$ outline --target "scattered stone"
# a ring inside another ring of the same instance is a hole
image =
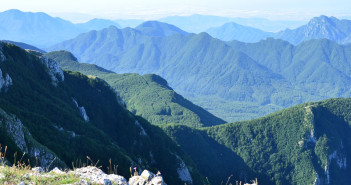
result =
[[[41,167],[37,167],[30,169],[35,172],[42,173],[46,171]]]
[[[60,168],[55,167],[54,169],[50,171],[50,173],[61,174],[59,175],[65,174],[67,174],[59,169]]]
[[[88,181],[83,179],[82,179],[78,182],[74,184],[78,185],[90,185]]]
[[[158,177],[155,177],[147,184],[152,185],[167,185],[164,181],[162,177],[160,176],[156,176]]]
[[[163,176],[156,176],[156,175],[152,173],[147,170],[144,170],[140,176],[134,176],[129,179],[129,185],[167,185],[164,181],[162,177]]]
[[[108,179],[104,179],[104,185],[112,185],[112,182]]]
[[[147,183],[145,179],[139,176],[134,176],[130,178],[129,181],[129,185],[145,185]]]
[[[108,181],[105,180],[109,180],[111,183],[121,185],[127,185],[127,182],[125,178],[121,176],[113,174],[109,175],[106,174],[101,170],[95,167],[89,166],[90,167],[86,167],[77,169],[76,170],[71,172],[72,173],[77,177],[85,179],[88,179],[90,182],[100,184],[104,184]]]
[[[140,176],[143,178],[147,181],[151,181],[151,179],[155,177],[155,175],[147,170],[144,170]]]

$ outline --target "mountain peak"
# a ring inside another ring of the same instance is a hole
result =
[[[319,24],[324,23],[324,24],[330,22],[332,17],[324,16],[326,15],[320,15],[322,16],[312,18],[309,22],[308,24],[317,24],[315,23]]]
[[[79,25],[86,30],[100,30],[106,28],[110,26],[115,26],[119,28],[122,27],[119,24],[111,20],[107,19],[93,18],[95,19],[92,19],[87,22],[78,24]]]
[[[0,13],[10,16],[23,16],[32,15],[43,16],[50,17],[49,15],[43,12],[24,12],[20,10],[16,9],[12,9],[8,10]]]
[[[151,36],[168,36],[176,34],[186,35],[188,33],[173,25],[157,21],[146,21],[135,28],[135,29],[140,31],[145,34]]]
[[[3,12],[12,13],[23,13],[23,12],[17,9],[10,9]]]
[[[340,20],[334,17],[329,17],[324,15],[318,16],[320,17],[315,17],[308,22],[308,24],[302,26],[296,29],[292,30],[286,30],[281,32],[277,34],[276,38],[280,38],[288,41],[295,45],[302,42],[306,40],[316,39],[320,39],[324,38],[332,40],[340,44],[346,43],[347,39],[346,38],[350,35],[351,31],[351,21],[347,20]]]

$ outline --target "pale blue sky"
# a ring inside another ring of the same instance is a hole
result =
[[[232,17],[260,17],[272,19],[297,20],[307,20],[315,16],[324,15],[340,17],[351,17],[351,5],[350,0],[258,0],[168,0],[79,0],[10,0],[1,2],[0,11],[4,11],[10,9],[19,9],[23,11],[41,12],[45,12],[51,15],[59,16],[72,21],[78,22],[95,17],[103,18],[116,19],[120,18],[155,19],[172,15],[184,15],[199,14],[216,15]]]

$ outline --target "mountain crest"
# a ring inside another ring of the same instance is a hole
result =
[[[135,29],[140,31],[146,35],[153,36],[168,36],[176,34],[187,35],[188,33],[173,25],[157,21],[146,21],[135,28]]]

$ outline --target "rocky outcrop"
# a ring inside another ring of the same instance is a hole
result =
[[[40,61],[47,67],[48,71],[49,74],[52,80],[52,84],[56,86],[57,86],[58,82],[60,81],[64,81],[64,74],[61,68],[60,68],[58,63],[54,60],[48,58],[44,56],[43,55],[41,52],[34,50],[26,49],[27,52],[36,56],[39,57]]]
[[[101,184],[110,184],[127,185],[128,183],[124,177],[118,175],[112,174],[106,175],[103,171],[98,168],[90,166],[87,167],[81,168],[80,168],[70,172],[68,172],[74,174],[75,176],[81,178],[81,179],[85,179],[92,183]]]
[[[13,83],[11,77],[10,78],[9,74],[6,74],[4,78],[3,73],[1,69],[0,70],[0,90],[5,89],[5,91],[7,91],[9,86],[11,86]]]
[[[41,57],[40,58],[41,62],[47,67],[49,71],[48,70],[50,77],[51,75],[52,83],[56,86],[59,81],[64,81],[64,74],[63,72],[56,61],[53,60],[43,56]]]
[[[5,44],[4,42],[0,42],[0,62],[5,62],[6,61],[6,57],[3,52],[3,48]]]
[[[178,166],[177,171],[179,177],[182,181],[187,183],[188,184],[193,184],[193,181],[189,171],[186,165],[182,159],[178,156],[176,156],[179,162]]]
[[[147,136],[147,134],[145,130],[139,122],[137,119],[135,122],[135,126],[136,124],[140,129],[140,135],[143,136]]]
[[[87,122],[89,122],[89,118],[84,107],[83,106],[79,106],[77,101],[73,98],[72,99],[79,111],[83,119]]]
[[[1,62],[5,62],[6,61],[6,57],[0,49],[0,60]]]
[[[24,127],[22,123],[16,116],[7,114],[4,110],[0,109],[0,117],[2,118],[2,122],[1,120],[0,123],[4,123],[4,127],[5,126],[9,136],[15,143],[20,150],[24,152],[28,153],[28,149],[27,145],[25,141],[25,136],[23,131],[24,129]],[[1,124],[0,126],[1,128]]]
[[[147,170],[144,170],[140,176],[134,176],[129,179],[129,185],[167,185],[164,181],[161,175],[156,175],[152,173]]]
[[[16,145],[21,151],[26,153],[33,159],[37,158],[39,165],[45,168],[49,167],[51,163],[56,162],[54,164],[62,167],[66,167],[66,164],[57,157],[54,153],[44,146],[39,143],[32,137],[30,133],[27,129],[23,124],[20,119],[18,119],[16,115],[6,113],[3,109],[0,108],[0,130],[2,126],[6,131],[7,135]]]
[[[39,57],[40,61],[46,66],[48,70],[48,74],[49,74],[52,80],[52,84],[56,86],[57,86],[58,82],[60,81],[64,81],[64,74],[61,68],[60,68],[58,63],[54,60],[48,58],[44,56],[43,55],[41,52],[33,50],[27,49],[26,50],[27,52],[36,56]]]

